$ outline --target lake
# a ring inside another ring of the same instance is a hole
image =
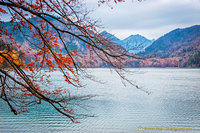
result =
[[[86,86],[82,88],[76,88],[67,86],[63,81],[61,76],[56,72],[52,74],[52,79],[59,86],[63,86],[65,85],[70,88],[72,95],[89,94],[96,94],[99,95],[83,103],[87,110],[79,110],[96,116],[94,117],[90,117],[79,120],[81,124],[73,124],[64,116],[58,113],[51,107],[47,104],[44,103],[33,107],[29,113],[20,114],[16,116],[11,113],[6,103],[0,100],[0,133],[23,132],[32,132],[55,133],[59,132],[64,133],[123,133],[155,133],[160,132],[167,133],[165,132],[200,133],[200,69],[153,68],[128,69],[126,76],[144,90],[150,92],[150,94],[145,93],[145,92],[134,87],[127,83],[123,84],[123,82],[117,74],[109,69],[97,68],[99,69],[88,69],[88,72],[95,76],[97,80],[101,81],[101,83],[95,82],[85,79],[83,79]]]

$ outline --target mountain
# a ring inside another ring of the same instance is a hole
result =
[[[120,45],[123,44],[123,41],[118,38],[110,33],[106,32],[108,31],[105,31],[101,32],[102,35],[108,39],[108,40]]]
[[[103,31],[102,34],[113,42],[118,46],[122,47],[131,53],[136,54],[140,56],[147,56],[155,54],[158,56],[157,57],[144,60],[138,60],[130,58],[126,63],[125,67],[200,67],[200,25],[195,25],[190,27],[181,29],[179,28],[167,33],[156,40],[150,40],[140,35],[132,35],[128,37],[123,40],[121,40],[112,34],[108,33],[107,31]],[[88,46],[84,42],[79,40],[72,36],[67,36],[63,39],[67,44],[69,49],[72,49],[79,52],[83,58],[89,62],[91,62],[90,56],[90,52],[87,47]],[[12,31],[14,25],[8,22],[4,24],[0,23],[0,27],[6,27],[9,31],[13,32],[15,38],[17,42],[22,43],[26,41],[24,37],[20,32]],[[87,63],[91,65],[88,67],[104,67],[107,65],[103,61],[98,59],[98,57],[94,57],[95,63]],[[35,42],[37,42],[37,39],[29,37],[31,32],[22,28],[23,33],[30,39]],[[76,32],[75,28],[71,27],[72,32]],[[49,29],[53,34],[54,30]],[[37,24],[32,18],[33,22]]]
[[[133,54],[135,54],[139,52],[146,50],[144,49],[146,48],[152,44],[152,41],[145,38],[145,37],[138,35],[132,35],[127,38],[123,40],[121,40],[115,36],[111,34],[106,31],[101,32],[102,36],[103,35],[109,40],[119,45],[124,48],[129,52]],[[34,36],[29,34],[31,34],[31,33],[29,29],[25,28],[22,27],[21,30],[22,32],[17,31],[13,30],[15,23],[5,22],[7,23],[0,23],[0,27],[6,27],[10,33],[15,34],[15,36],[13,36],[18,43],[22,43],[27,40],[24,36],[28,37],[28,38],[31,42],[41,41],[39,40],[28,36]],[[64,40],[68,45],[69,50],[70,49],[73,49],[82,53],[82,52],[87,53],[87,45],[82,41],[81,41],[73,36],[67,35]],[[37,18],[30,18],[29,20],[34,24],[39,27],[40,27],[38,22],[36,22],[42,19],[35,17]],[[73,33],[75,33],[79,30],[75,29],[77,28],[72,26],[68,29],[63,29],[65,30],[69,30]],[[50,17],[45,18],[51,20],[51,22],[55,24],[55,25],[59,25],[59,23],[58,23],[50,18]],[[55,32],[52,28],[48,28],[51,33],[55,33]],[[31,43],[30,46],[32,47]],[[23,35],[22,33],[23,31]],[[63,51],[65,51],[64,49]]]
[[[166,67],[200,67],[200,25],[195,25],[190,27],[181,29],[179,28],[172,31],[159,38],[155,41],[154,41],[152,45],[147,48],[146,51],[139,55],[144,55],[146,56],[154,54],[158,55],[156,56],[158,57],[148,60],[148,63],[143,63],[142,67],[143,66],[147,66]],[[137,65],[140,66],[142,65]]]
[[[173,56],[174,52],[179,50],[180,49],[184,47],[190,47],[191,42],[199,38],[200,36],[200,25],[196,25],[191,27],[182,29],[176,29],[170,32],[159,38],[155,41],[153,43],[150,47],[147,48],[145,53],[147,54],[151,54],[155,53],[160,57],[169,57]]]
[[[121,44],[122,46],[123,47],[131,53],[134,54],[141,52],[144,52],[146,48],[150,46],[153,42],[155,40],[149,40],[143,36],[142,36],[138,34],[136,35],[132,35],[128,37],[121,41],[124,43]]]
[[[118,44],[124,48],[130,53],[135,54],[140,52],[144,52],[146,48],[150,46],[153,42],[155,40],[149,40],[143,36],[142,36],[138,34],[136,35],[132,35],[128,37],[123,40],[121,40],[112,34],[108,33],[107,31],[103,31],[101,34],[103,35],[111,41],[117,44]]]

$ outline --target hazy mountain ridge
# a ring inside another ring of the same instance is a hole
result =
[[[101,34],[102,34],[111,41],[127,50],[129,52],[133,54],[137,54],[140,56],[146,56],[154,54],[158,57],[145,60],[138,60],[130,58],[128,60],[125,64],[125,67],[200,67],[200,25],[195,25],[190,27],[181,29],[179,28],[167,33],[156,40],[149,40],[144,37],[140,35],[132,35],[122,40],[111,34],[104,30]],[[65,40],[69,46],[68,47],[69,49],[73,49],[78,51],[84,58],[86,62],[90,62],[90,52],[87,47],[85,43],[75,38],[76,37],[66,36]],[[96,56],[93,58],[94,62],[86,64],[89,67],[108,67],[105,62],[104,62]],[[21,33],[18,33],[14,36],[17,42],[21,43],[27,41],[23,37]],[[8,22],[1,26],[7,27],[8,31],[12,31],[13,25]],[[24,31],[22,27],[22,30],[25,34],[29,34],[29,31]],[[16,33],[14,30],[13,33]],[[73,28],[70,30],[74,30]]]
[[[106,32],[108,31],[104,31],[100,33],[105,36],[107,39],[119,45],[125,49],[129,52],[133,54],[144,51],[145,49],[146,48],[152,44],[152,41],[147,39],[144,37],[140,35],[132,35],[128,37],[123,40],[121,40],[115,36],[110,33]],[[15,23],[5,22],[7,23],[0,23],[0,27],[6,27],[10,33],[15,34],[15,36],[13,36],[18,43],[24,43],[22,42],[27,41],[26,38],[26,37],[31,40],[29,41],[35,42],[38,40],[34,38],[31,38],[31,34],[30,30],[26,28],[26,29],[22,27],[21,30],[23,32],[19,32],[15,30],[13,30]],[[69,35],[67,35],[64,39],[64,40],[67,44],[69,49],[73,49],[79,51],[80,53],[87,54],[87,46],[85,43],[74,37]],[[38,22],[36,22],[40,20],[40,18],[30,18],[29,20],[37,26],[39,27]],[[76,27],[67,27],[66,31],[67,30],[69,30],[73,33],[77,33]],[[49,31],[50,32],[54,33],[55,32],[54,30],[50,28]],[[57,24],[56,22],[52,21],[52,23]],[[48,17],[47,17],[47,19],[52,19]],[[30,46],[32,46],[31,44],[30,42]],[[65,51],[64,49],[63,51]]]
[[[122,40],[121,40],[112,34],[107,32],[108,31],[104,31],[100,34],[102,34],[106,37],[111,41],[117,44],[118,44],[127,50],[129,53],[136,54],[140,52],[144,52],[146,48],[150,46],[153,43],[154,39],[152,40],[150,40],[146,38],[145,37],[138,34],[134,35],[130,35],[130,36]]]

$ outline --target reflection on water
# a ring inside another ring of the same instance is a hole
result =
[[[135,73],[128,73],[129,78],[145,89],[152,93],[149,95],[129,85],[125,87],[116,73],[110,73],[110,69],[90,69],[91,73],[101,80],[105,81],[105,83],[101,84],[87,80],[84,82],[88,85],[83,89],[72,88],[72,94],[96,94],[100,95],[85,103],[91,106],[89,113],[90,112],[96,115],[96,117],[81,119],[81,124],[72,124],[70,121],[46,104],[36,106],[30,110],[30,113],[26,113],[16,116],[11,113],[6,104],[0,100],[0,133],[19,132],[60,132],[67,133],[65,132],[80,133],[117,133],[156,132],[188,132],[186,133],[192,132],[196,133],[200,132],[200,69],[128,69]],[[59,85],[64,83],[57,73],[53,73],[53,80]],[[157,128],[164,128],[161,130],[155,129]],[[172,130],[166,128],[174,128]],[[189,127],[191,129],[184,130]],[[141,131],[138,130],[139,127]]]

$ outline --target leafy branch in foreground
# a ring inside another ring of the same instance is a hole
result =
[[[6,101],[12,112],[16,115],[20,113],[28,111],[28,107],[37,104],[41,104],[42,101],[46,101],[60,113],[66,116],[74,122],[79,122],[74,119],[78,116],[73,110],[70,105],[70,101],[77,102],[88,99],[93,97],[93,95],[77,96],[71,96],[69,91],[64,88],[57,88],[53,86],[50,77],[47,73],[57,71],[61,72],[66,82],[70,85],[77,87],[82,87],[80,81],[80,77],[89,77],[83,67],[87,67],[87,65],[80,61],[83,59],[79,51],[70,48],[70,44],[68,40],[76,39],[85,43],[86,47],[90,54],[90,57],[95,56],[107,63],[117,71],[119,75],[125,61],[128,57],[139,59],[144,59],[131,54],[101,34],[97,29],[97,22],[92,20],[87,16],[88,12],[84,8],[83,4],[77,0],[32,0],[28,1],[22,0],[0,0],[0,13],[9,17],[12,24],[11,29],[5,29],[6,22],[1,21],[0,30],[0,80],[1,84],[0,89],[1,92],[0,97],[5,101]],[[18,34],[22,35],[24,40],[27,40],[22,44],[18,44],[14,39]]]

